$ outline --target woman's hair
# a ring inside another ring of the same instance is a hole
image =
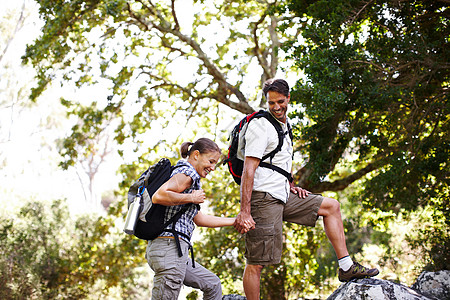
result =
[[[279,93],[287,97],[289,96],[289,86],[287,82],[283,79],[270,79],[263,83],[263,93],[266,98],[267,98],[267,93],[270,91],[274,91]]]
[[[180,151],[181,152],[181,156],[184,158],[188,157],[193,151],[197,150],[202,154],[208,152],[216,152],[221,153],[221,151],[217,144],[213,141],[207,138],[200,138],[194,143],[190,142],[186,142],[182,143]]]

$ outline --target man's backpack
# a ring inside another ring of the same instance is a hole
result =
[[[177,239],[179,234],[185,237],[189,240],[185,235],[174,230],[175,224],[181,216],[190,206],[186,205],[169,220],[164,222],[166,206],[152,203],[151,198],[156,191],[169,179],[172,172],[177,166],[172,166],[170,162],[167,158],[162,158],[159,162],[149,167],[129,189],[128,194],[128,206],[129,210],[124,230],[127,234],[131,234],[143,240],[152,240],[158,237],[164,231],[172,232]],[[171,223],[172,225],[171,229],[166,229]],[[133,218],[133,210],[135,215]]]
[[[240,185],[243,169],[244,159],[245,157],[241,151],[239,144],[243,142],[243,134],[245,134],[246,128],[253,119],[264,117],[274,126],[278,134],[278,146],[271,152],[263,156],[259,165],[259,166],[271,169],[278,172],[286,177],[291,183],[293,179],[290,172],[276,166],[271,163],[273,158],[277,152],[281,151],[285,135],[288,133],[292,141],[293,139],[291,127],[288,122],[288,132],[284,132],[280,124],[269,112],[262,110],[248,115],[242,119],[233,129],[229,137],[230,143],[228,151],[228,156],[224,163],[228,165],[229,170],[235,182]],[[270,163],[265,162],[266,158],[270,158]]]

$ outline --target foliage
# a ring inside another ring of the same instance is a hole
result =
[[[273,2],[259,1],[194,1],[189,10],[178,1],[108,0],[78,1],[40,1],[40,14],[45,23],[42,36],[29,46],[23,60],[37,68],[39,83],[31,94],[34,101],[51,81],[72,82],[78,87],[98,83],[108,85],[112,96],[99,99],[62,99],[79,121],[62,144],[65,168],[96,151],[94,140],[103,134],[111,123],[114,127],[114,137],[119,153],[126,157],[125,149],[132,145],[137,161],[121,168],[123,189],[148,162],[159,156],[175,157],[173,146],[168,145],[169,122],[181,121],[175,131],[193,127],[187,120],[206,120],[205,126],[209,128],[223,120],[212,113],[216,107],[229,124],[231,112],[248,113],[263,104],[258,99],[259,85],[267,78],[276,76],[283,50],[292,56],[286,62],[306,74],[294,87],[291,99],[294,109],[291,115],[296,123],[296,156],[306,160],[296,171],[295,178],[301,186],[315,192],[343,190],[353,183],[361,184],[350,206],[362,203],[369,212],[412,210],[429,205],[436,210],[436,225],[431,231],[434,238],[448,246],[448,233],[441,225],[441,216],[447,216],[446,200],[438,195],[448,195],[449,126],[448,75],[448,12],[444,1],[286,1]],[[323,232],[288,226],[286,232],[287,241],[282,265],[272,267],[271,278],[277,285],[261,292],[270,298],[272,292],[288,297],[287,286],[298,286],[300,293],[311,291],[310,282],[318,284],[336,268],[328,266],[326,272],[319,270],[318,263],[331,257],[322,244]],[[236,291],[234,282],[242,278],[243,242],[232,229],[207,230],[206,237],[196,248],[203,263],[221,276],[228,290]],[[210,191],[215,214],[235,215],[238,205],[238,189],[219,175]],[[352,252],[362,250],[364,241],[358,238],[371,234],[377,218],[354,217],[346,225]],[[114,247],[123,253],[142,253],[137,242],[124,240]],[[125,209],[122,201],[110,210],[110,218],[122,216]],[[428,247],[439,254],[442,250],[434,243]],[[100,242],[104,226],[98,226],[96,231]],[[324,255],[315,260],[311,258],[322,251]],[[433,263],[439,262],[442,256],[433,256]],[[159,130],[165,134],[155,136]]]
[[[139,247],[137,240],[132,240],[115,230],[111,218],[81,216],[77,220],[73,220],[69,217],[67,209],[62,201],[54,201],[51,205],[40,202],[30,202],[24,205],[14,218],[0,217],[0,260],[1,284],[0,295],[2,299],[36,298],[47,299],[82,299],[96,295],[100,297],[107,296],[112,288],[117,287],[122,288],[122,297],[130,297],[136,292],[128,287],[137,285],[136,279],[138,275],[135,270],[136,265],[143,262],[141,257],[133,255]],[[99,282],[103,283],[98,287]]]
[[[304,45],[292,41],[284,46],[291,51],[291,56],[305,73],[305,78],[298,81],[292,94],[292,102],[298,105],[292,116],[305,121],[305,126],[297,128],[300,139],[300,151],[307,157],[305,165],[298,170],[295,177],[304,186],[319,191],[343,189],[357,177],[362,178],[360,187],[353,197],[353,203],[363,203],[363,208],[398,213],[402,210],[411,211],[430,206],[440,215],[445,215],[443,195],[448,195],[449,186],[450,130],[450,108],[448,99],[449,67],[449,48],[448,8],[445,1],[318,1],[290,1],[289,9],[297,15],[302,26],[302,35],[305,39]],[[439,221],[433,233],[440,237],[431,243],[435,254],[443,253],[437,243],[448,245],[449,237]]]
[[[413,248],[419,249],[424,253],[426,253],[424,261],[426,265],[425,269],[430,271],[449,270],[450,268],[450,196],[448,192],[438,196],[437,209],[432,206],[432,219],[419,227],[418,238],[410,237],[407,239]]]
[[[289,8],[300,17],[305,43],[298,45],[293,42],[287,44],[298,67],[305,71],[306,78],[299,80],[292,94],[293,102],[300,105],[293,115],[302,119],[307,116],[308,124],[299,129],[302,145],[301,151],[309,157],[305,166],[297,172],[297,177],[304,186],[314,186],[320,191],[341,189],[347,186],[345,180],[351,180],[357,173],[372,174],[362,195],[376,206],[384,208],[402,206],[410,209],[435,196],[441,185],[448,186],[449,129],[448,82],[449,76],[448,27],[444,17],[447,7],[443,1],[381,1],[373,2],[352,1],[293,1]],[[332,172],[339,165],[346,165],[357,170],[344,176]],[[341,178],[332,183],[324,180],[329,178]],[[401,195],[403,200],[401,204],[397,201]]]
[[[279,45],[286,37],[275,30],[279,18],[268,14],[273,10],[273,4],[265,1],[217,1],[217,3],[200,1],[147,1],[104,0],[100,1],[39,1],[41,16],[45,23],[41,37],[28,47],[22,62],[31,64],[37,69],[39,82],[32,92],[31,99],[35,100],[52,81],[70,82],[79,87],[98,83],[109,86],[111,96],[104,95],[103,99],[63,99],[64,105],[69,103],[76,108],[69,113],[77,116],[85,125],[77,124],[64,142],[64,167],[72,165],[83,156],[75,145],[84,145],[94,132],[80,130],[94,123],[103,124],[112,119],[116,119],[114,139],[119,145],[143,143],[142,133],[148,128],[154,127],[162,118],[176,120],[186,119],[209,112],[211,105],[218,103],[242,113],[252,112],[258,90],[254,90],[254,82],[275,76],[279,63]],[[262,73],[251,77],[245,76],[248,69],[258,66]],[[95,105],[84,104],[90,101]],[[109,113],[100,114],[104,110]]]
[[[315,192],[342,190],[360,178],[369,179],[361,195],[361,199],[371,199],[367,206],[414,209],[436,195],[428,192],[445,190],[448,186],[447,175],[449,150],[448,127],[448,43],[444,1],[381,1],[376,3],[361,1],[304,1],[280,2],[276,5],[261,1],[227,1],[216,3],[197,1],[192,13],[180,14],[183,7],[180,2],[130,1],[103,1],[92,2],[78,1],[64,2],[40,1],[40,13],[45,23],[42,36],[33,45],[29,45],[24,60],[39,70],[39,83],[31,98],[36,98],[50,81],[60,78],[80,86],[100,82],[110,85],[112,96],[90,101],[93,105],[85,105],[72,100],[62,101],[76,108],[70,111],[83,123],[74,126],[71,134],[62,142],[63,166],[70,166],[85,155],[95,155],[91,143],[83,154],[78,148],[102,133],[108,124],[114,123],[114,137],[119,153],[123,156],[125,145],[145,146],[145,130],[151,128],[167,128],[169,123],[209,114],[212,104],[218,104],[242,113],[249,113],[258,105],[253,76],[245,76],[250,67],[256,66],[260,73],[259,84],[265,79],[276,75],[281,48],[290,53],[294,68],[303,70],[306,76],[298,82],[292,93],[293,118],[297,123],[296,154],[306,161],[295,175],[299,185]],[[168,143],[167,135],[147,147]],[[300,30],[304,43],[298,43]],[[401,175],[404,180],[390,180]]]

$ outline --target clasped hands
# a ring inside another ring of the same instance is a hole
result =
[[[236,217],[235,221],[233,225],[236,230],[240,233],[242,234],[246,233],[250,230],[255,228],[255,224],[256,224],[252,217],[250,213],[248,213],[240,212]]]

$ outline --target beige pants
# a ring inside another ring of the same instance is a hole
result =
[[[203,299],[218,300],[222,299],[222,291],[220,279],[214,274],[195,261],[195,268],[192,267],[192,262],[189,256],[189,245],[185,240],[180,240],[181,248],[183,256],[179,258],[175,240],[172,238],[158,238],[152,241],[149,241],[146,252],[146,257],[149,265],[155,273],[153,282],[152,297],[153,300],[174,300],[178,299],[178,295],[183,284],[187,286],[199,289],[203,292]]]

